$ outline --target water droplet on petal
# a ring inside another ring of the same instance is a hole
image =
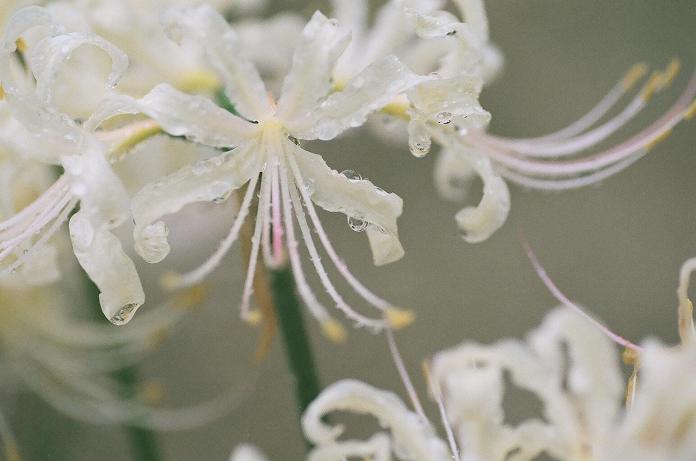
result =
[[[109,319],[111,323],[118,326],[123,325],[129,322],[132,317],[134,313],[140,305],[139,303],[130,303],[125,305],[113,316]]]
[[[363,179],[363,177],[359,174],[353,170],[347,169],[349,170],[344,170],[340,173],[348,179],[352,181],[358,181]]]
[[[351,217],[349,216],[347,219],[349,226],[353,231],[358,232],[362,232],[366,229],[367,225],[367,222],[359,218]]]
[[[432,142],[426,127],[422,122],[415,120],[410,122],[408,128],[409,138],[408,142],[410,151],[415,157],[421,158],[428,154],[430,150]]]
[[[436,114],[435,119],[439,124],[445,125],[451,123],[453,116],[454,115],[450,112],[444,111]]]

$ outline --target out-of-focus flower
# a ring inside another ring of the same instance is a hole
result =
[[[185,91],[209,91],[217,89],[220,84],[219,79],[206,62],[202,48],[193,42],[179,48],[166,37],[159,22],[166,8],[177,6],[181,7],[198,2],[187,0],[78,0],[64,0],[47,5],[57,20],[71,31],[99,34],[128,54],[131,64],[121,81],[119,87],[120,91],[138,97],[143,95],[159,83],[166,82]],[[239,30],[246,45],[259,38],[258,29],[264,29],[263,48],[257,43],[245,48],[268,72],[277,73],[285,66],[290,48],[298,38],[301,30],[301,20],[294,15],[282,14],[267,20],[256,19],[245,23]],[[259,8],[263,2],[258,0],[236,1],[222,0],[217,2],[207,2],[220,11],[250,12],[253,3]]]
[[[348,458],[360,457],[383,461],[388,461],[393,453],[401,461],[448,461],[452,458],[445,443],[437,437],[430,423],[409,410],[395,394],[377,389],[360,381],[344,380],[327,387],[316,400],[312,402],[303,415],[302,424],[305,435],[316,447],[307,458],[312,461],[337,461]],[[388,433],[379,432],[367,441],[338,441],[344,430],[343,426],[327,424],[324,419],[328,414],[337,411],[346,411],[374,416]]]
[[[230,456],[229,461],[266,461],[267,459],[257,448],[251,445],[245,445],[237,446]]]
[[[7,108],[16,122],[12,129],[2,131],[6,142],[24,146],[16,153],[23,157],[62,167],[65,173],[34,201],[0,223],[0,260],[5,263],[0,272],[2,276],[10,274],[37,252],[58,230],[70,216],[70,231],[74,252],[79,262],[100,290],[100,302],[106,317],[116,324],[125,324],[144,301],[144,293],[135,267],[111,231],[125,221],[129,214],[129,198],[121,182],[111,169],[107,149],[94,132],[109,113],[99,110],[85,123],[80,123],[55,107],[53,89],[60,70],[76,49],[85,46],[94,47],[106,53],[112,62],[112,70],[108,78],[108,85],[114,85],[127,66],[127,57],[114,46],[97,36],[75,33],[57,34],[48,11],[37,7],[28,7],[15,14],[6,28],[0,51],[0,78]],[[52,30],[33,46],[28,56],[28,65],[36,80],[35,85],[23,77],[23,69],[17,69],[14,53],[23,33],[38,26]],[[79,203],[79,211],[69,216]]]
[[[620,426],[611,434],[611,442],[605,451],[603,460],[624,459],[633,459],[643,461],[688,461],[692,459],[696,449],[696,394],[693,383],[696,378],[696,349],[693,344],[685,347],[669,348],[651,340],[643,345],[643,350],[640,355],[640,368],[638,385],[632,398],[633,405],[627,410]]]
[[[432,360],[432,378],[442,390],[448,422],[452,425],[462,451],[462,459],[482,460],[531,459],[543,452],[559,459],[570,460],[596,459],[609,441],[618,416],[622,393],[622,384],[617,355],[610,341],[590,323],[569,309],[558,309],[549,314],[541,326],[530,334],[526,342],[507,340],[489,346],[467,343],[448,351],[438,353]],[[514,387],[534,393],[544,407],[540,419],[530,419],[514,426],[505,423],[503,400],[506,373]]]
[[[256,68],[245,56],[235,31],[211,7],[202,6],[183,10],[173,10],[164,18],[168,33],[176,40],[191,39],[201,44],[213,66],[225,82],[226,94],[238,115],[233,115],[202,97],[185,94],[168,85],[160,85],[142,99],[116,98],[112,101],[113,109],[126,113],[142,112],[154,120],[168,133],[211,146],[235,149],[191,165],[141,190],[132,200],[136,251],[148,262],[155,263],[166,257],[170,250],[162,217],[195,202],[222,202],[246,183],[246,191],[238,214],[229,234],[214,254],[199,267],[189,273],[167,278],[171,287],[189,286],[201,280],[215,268],[237,238],[251,206],[259,182],[260,195],[247,278],[242,299],[242,317],[249,319],[255,318],[249,307],[256,262],[261,251],[267,267],[280,267],[287,251],[300,296],[328,335],[337,339],[343,336],[340,326],[316,298],[305,279],[294,229],[296,219],[313,264],[325,288],[340,310],[358,324],[378,330],[385,326],[385,320],[370,318],[355,311],[342,298],[332,284],[319,257],[306,215],[306,210],[325,250],[341,275],[367,302],[385,313],[388,322],[398,325],[408,316],[366,289],[350,272],[334,250],[320,223],[314,203],[327,210],[346,214],[353,229],[367,233],[376,265],[398,260],[404,253],[397,235],[396,219],[401,214],[402,202],[398,196],[385,192],[365,179],[331,170],[321,157],[301,149],[298,140],[330,140],[349,129],[363,124],[367,116],[424,79],[410,72],[395,56],[388,56],[370,65],[349,82],[343,90],[331,93],[331,70],[349,41],[349,32],[317,11],[305,28],[277,104],[269,96]]]

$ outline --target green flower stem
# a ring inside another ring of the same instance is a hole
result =
[[[161,451],[158,444],[156,434],[151,430],[132,424],[124,423],[123,427],[131,444],[132,458],[135,461],[159,461],[163,459]],[[135,398],[138,390],[139,377],[139,373],[135,365],[118,370],[112,374],[113,377],[120,386],[122,397],[129,399]],[[91,281],[87,275],[83,272],[85,291],[87,294],[87,298],[94,306],[99,306],[99,291],[95,284]],[[100,309],[98,307],[92,310],[95,320],[108,323]]]
[[[318,396],[320,388],[312,351],[304,323],[301,306],[295,291],[295,285],[292,272],[288,266],[282,268],[270,270],[272,295],[290,369],[295,382],[295,392],[300,416],[310,403]]]

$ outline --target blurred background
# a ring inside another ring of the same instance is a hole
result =
[[[419,367],[422,359],[465,340],[491,342],[504,337],[520,337],[536,326],[555,303],[533,271],[520,245],[519,234],[523,232],[552,278],[570,298],[590,308],[614,330],[636,342],[651,336],[671,344],[677,340],[675,291],[679,266],[696,252],[696,135],[693,122],[680,124],[672,136],[629,169],[597,186],[570,192],[546,194],[511,186],[512,206],[508,222],[490,240],[473,246],[460,239],[453,217],[462,204],[446,203],[437,196],[431,176],[437,151],[422,160],[411,157],[406,146],[386,145],[362,130],[334,142],[311,145],[310,150],[322,154],[335,170],[353,169],[386,190],[400,194],[406,205],[398,225],[407,256],[387,267],[373,268],[365,235],[351,231],[343,216],[321,215],[337,249],[357,275],[380,296],[417,312],[417,322],[396,337],[422,398],[428,400]],[[656,119],[676,99],[696,64],[696,3],[692,0],[612,0],[499,0],[487,2],[492,36],[505,55],[505,68],[496,82],[484,90],[482,104],[493,116],[490,132],[512,136],[539,136],[568,124],[591,108],[635,62],[644,61],[653,68],[662,68],[675,56],[683,60],[683,70],[670,89],[657,96],[646,111],[612,140],[620,140]],[[184,321],[142,368],[143,375],[158,379],[173,401],[199,402],[230,386],[239,391],[239,404],[229,415],[202,428],[159,434],[166,460],[225,460],[234,446],[245,441],[257,445],[275,460],[301,459],[305,449],[298,425],[292,384],[279,338],[261,366],[252,365],[259,331],[239,322],[237,308],[244,277],[238,247],[211,279],[208,302]],[[120,427],[87,425],[62,416],[30,393],[20,391],[7,398],[10,418],[26,460],[130,460],[127,440]],[[345,345],[330,344],[308,319],[321,382],[327,384],[343,378],[356,378],[405,396],[383,337],[352,329]],[[193,217],[219,219],[207,243],[172,253],[165,265],[173,268],[202,258],[226,232],[234,210],[231,205],[193,209]],[[293,9],[307,14],[326,5],[317,2],[279,1],[270,9]],[[145,267],[147,293],[157,291],[156,276],[168,267]],[[523,416],[533,410],[531,403],[514,400],[510,406],[513,415]],[[172,225],[173,238],[183,238],[192,215]]]

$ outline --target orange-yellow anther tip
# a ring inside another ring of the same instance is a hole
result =
[[[247,313],[242,316],[242,320],[252,326],[256,326],[260,325],[263,319],[263,316],[261,311],[257,309],[252,309]]]
[[[27,45],[25,41],[21,38],[18,38],[15,43],[17,51],[22,52],[20,53],[25,53],[27,49]]]
[[[410,310],[393,307],[387,309],[385,315],[387,322],[392,329],[397,330],[404,328],[410,325],[415,319],[415,314]]]
[[[167,291],[172,291],[179,288],[181,281],[181,277],[179,273],[173,272],[167,272],[160,277],[160,284],[161,288]]]
[[[157,404],[162,402],[166,394],[165,387],[161,382],[154,380],[149,380],[144,383],[141,390],[141,394],[142,398],[146,403],[151,404]]]
[[[659,89],[662,89],[670,85],[678,73],[681,67],[681,61],[677,58],[673,58],[661,75],[661,84]]]
[[[672,132],[672,130],[666,130],[651,140],[646,146],[646,150],[648,151],[652,150],[655,146],[662,142],[670,136]]]
[[[647,102],[654,96],[655,92],[661,88],[663,79],[663,74],[657,71],[652,73],[651,77],[649,79],[643,87],[641,91],[641,96],[643,100]]]
[[[644,63],[638,63],[631,68],[625,75],[622,81],[624,91],[628,91],[643,77],[647,74],[648,70],[648,66]]]
[[[686,110],[684,118],[687,120],[689,120],[695,117],[696,117],[696,100],[694,100]]]
[[[338,343],[344,343],[347,338],[347,333],[343,325],[333,319],[329,319],[331,320],[326,321],[321,324],[322,332],[327,338],[333,342]]]

